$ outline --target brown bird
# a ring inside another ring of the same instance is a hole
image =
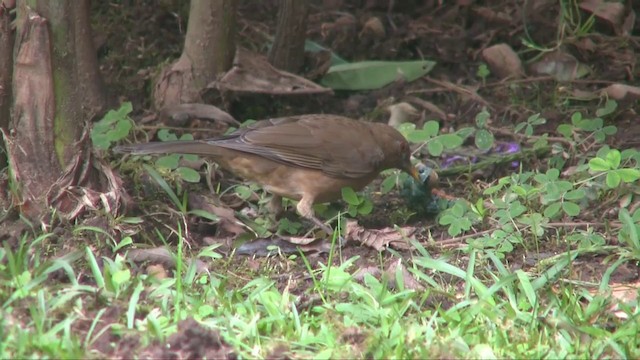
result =
[[[224,136],[209,139],[188,141],[158,142],[120,146],[115,148],[116,152],[140,155],[170,153],[193,154],[210,157],[223,168],[247,180],[255,182],[274,195],[270,208],[281,206],[281,196],[299,201],[296,208],[299,214],[330,234],[332,230],[314,216],[313,204],[341,199],[341,189],[349,186],[357,192],[367,185],[383,170],[393,168],[403,170],[418,179],[417,170],[411,165],[409,144],[399,132],[386,124],[358,121],[335,115],[315,114],[263,120]]]

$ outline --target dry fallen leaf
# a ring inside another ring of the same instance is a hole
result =
[[[236,218],[234,210],[226,206],[216,199],[212,197],[193,194],[189,193],[189,201],[190,209],[192,210],[196,209],[205,211],[215,215],[219,218],[218,224],[218,229],[224,233],[229,233],[235,236],[247,232],[244,224]]]
[[[621,284],[610,284],[607,294],[610,299],[610,309],[617,318],[622,319],[628,319],[627,313],[619,309],[621,304],[630,304],[637,303],[640,295],[640,282],[635,283]],[[598,291],[592,291],[592,295],[596,295]]]
[[[379,280],[387,283],[390,289],[396,289],[398,286],[397,279],[398,281],[397,273],[400,272],[400,280],[402,281],[404,289],[416,290],[420,291],[425,289],[423,285],[418,282],[406,269],[402,263],[402,259],[398,259],[397,261],[391,262],[383,272],[377,266],[370,266],[358,270],[353,276],[356,281],[363,281],[365,275],[368,274]]]
[[[353,220],[348,220],[346,227],[346,239],[350,241],[355,241],[373,248],[379,251],[383,250],[388,247],[400,250],[406,250],[412,247],[406,239],[411,236],[415,233],[416,228],[412,227],[373,229],[367,229],[358,225],[357,221]]]

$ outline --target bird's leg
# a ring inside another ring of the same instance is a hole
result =
[[[267,209],[269,213],[273,215],[275,219],[279,219],[283,212],[282,201],[282,197],[274,194],[272,198],[268,204],[267,205]]]
[[[331,235],[333,234],[333,230],[327,225],[318,219],[315,215],[313,208],[313,198],[305,197],[303,197],[298,203],[296,207],[298,213],[303,217],[313,222],[313,224],[320,228],[328,234]]]

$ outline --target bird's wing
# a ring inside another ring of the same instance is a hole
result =
[[[336,177],[357,178],[369,175],[378,170],[378,165],[383,159],[384,154],[372,136],[368,124],[338,116],[326,115],[308,115],[260,121],[225,137],[211,140],[212,144],[226,148],[258,155],[279,162],[306,168],[320,170],[328,175]]]

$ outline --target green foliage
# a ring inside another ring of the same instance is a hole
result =
[[[577,1],[560,1],[561,20],[563,28],[568,31],[568,33],[578,38],[588,35],[592,30],[595,23],[595,13],[591,14],[585,20],[584,14],[581,10]]]
[[[479,220],[479,216],[474,212],[471,209],[467,201],[459,200],[452,206],[441,213],[439,217],[439,224],[442,225],[448,226],[448,233],[452,236],[457,236],[466,231],[470,230],[473,224]]]
[[[344,59],[330,49],[324,47],[316,42],[307,39],[305,42],[305,46],[304,48],[305,52],[316,53],[325,52],[329,52],[331,55],[331,65],[335,65],[344,64],[348,63],[348,61]]]
[[[167,154],[156,159],[155,162],[156,167],[160,169],[164,169],[176,175],[181,179],[187,182],[194,183],[200,182],[201,178],[200,174],[195,170],[191,168],[180,166],[180,161],[182,160],[194,162],[198,160],[198,156],[191,154]],[[158,130],[158,138],[162,141],[174,141],[178,140],[183,141],[193,140],[193,136],[190,134],[184,134],[179,138],[173,133],[165,129]]]
[[[487,65],[488,64],[482,63],[478,66],[476,73],[476,76],[482,80],[483,85],[485,84],[486,80],[486,79],[491,73]]]
[[[595,24],[595,12],[585,19],[584,16],[584,11],[580,9],[579,2],[574,0],[566,0],[558,2],[561,14],[557,28],[556,40],[552,46],[545,46],[537,44],[533,39],[529,32],[529,27],[525,26],[524,29],[525,36],[522,40],[523,45],[529,48],[543,53],[547,53],[561,48],[566,38],[570,38],[572,42],[581,37],[589,35],[592,31]]]
[[[126,138],[129,134],[133,126],[133,122],[129,115],[132,110],[132,104],[129,102],[124,102],[118,110],[111,110],[100,120],[94,124],[91,133],[91,137],[94,147],[101,150],[105,150],[110,149],[111,145]]]
[[[439,134],[440,130],[438,121],[426,121],[421,130],[416,128],[415,124],[411,123],[405,123],[400,125],[398,129],[407,139],[410,143],[423,144],[427,149],[429,155],[436,157],[442,155],[445,151],[449,151],[458,148],[463,144],[464,140],[470,136],[475,136],[475,143],[478,149],[485,151],[491,149],[494,143],[494,139],[493,135],[487,128],[487,123],[490,116],[489,112],[484,108],[476,117],[475,121],[476,127],[469,127],[460,129],[454,133]]]
[[[349,187],[342,188],[342,197],[344,201],[348,204],[348,208],[347,213],[352,217],[359,215],[367,215],[371,213],[373,209],[373,204],[369,198],[358,195],[353,189]]]
[[[477,129],[475,133],[475,144],[478,149],[486,151],[491,149],[494,143],[494,137],[492,133],[486,128],[487,123],[490,116],[489,112],[484,108],[481,112],[476,115],[475,121]]]
[[[445,134],[439,135],[439,123],[436,121],[428,121],[424,124],[422,129],[417,129],[414,123],[405,123],[400,125],[398,129],[407,139],[409,142],[425,144],[430,155],[435,156],[440,156],[444,150],[450,150],[458,147],[463,143],[463,138],[457,134]]]
[[[292,221],[286,218],[283,218],[279,220],[277,230],[278,233],[283,233],[293,235],[299,234],[299,233],[302,229],[302,223],[300,222]]]
[[[578,203],[585,198],[585,191],[581,189],[574,189],[574,184],[568,181],[559,179],[560,173],[558,169],[552,168],[544,174],[535,174],[534,179],[539,185],[540,192],[542,193],[541,204],[545,206],[544,213],[544,217],[553,218],[557,216],[561,209],[567,216],[577,216],[580,212],[580,206]]]
[[[639,165],[636,161],[636,168],[621,168],[622,154],[617,149],[608,149],[604,154],[600,154],[596,157],[589,160],[589,169],[598,173],[598,176],[605,176],[605,183],[610,188],[615,188],[619,187],[621,183],[632,183],[640,179],[640,172]],[[632,154],[628,153],[629,158]]]
[[[533,134],[534,127],[545,124],[547,119],[541,117],[538,112],[537,114],[532,115],[528,118],[526,122],[522,122],[517,124],[514,129],[514,132],[519,133],[517,132],[523,131],[524,135],[528,136],[532,136]]]
[[[93,276],[96,282],[96,286],[105,294],[112,294],[116,299],[129,287],[131,278],[131,272],[124,257],[117,255],[115,259],[104,258],[102,264],[102,268],[99,264],[92,250],[88,246],[85,249],[85,255]]]
[[[557,129],[558,132],[568,139],[576,141],[579,144],[592,137],[596,142],[603,143],[607,137],[613,135],[617,132],[617,128],[612,125],[605,126],[603,118],[613,113],[617,108],[617,103],[613,100],[608,100],[603,107],[596,111],[596,117],[592,118],[585,118],[581,112],[575,112],[571,117],[571,124],[560,124]],[[587,132],[587,136],[583,135]]]
[[[640,209],[636,209],[632,215],[627,209],[620,209],[619,218],[623,226],[618,235],[619,242],[628,244],[633,254],[633,258],[640,261]]]
[[[339,64],[331,66],[320,82],[324,86],[328,87],[335,90],[372,90],[381,88],[397,80],[398,73],[403,75],[407,82],[413,81],[429,73],[436,63],[432,61],[421,60],[419,61],[401,61],[397,62],[387,61],[366,61],[353,63]]]

